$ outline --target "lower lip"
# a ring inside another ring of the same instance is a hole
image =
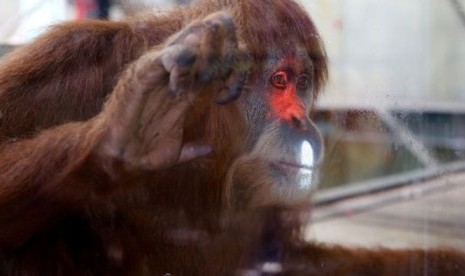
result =
[[[301,188],[306,190],[312,187],[313,177],[313,170],[305,166],[279,161],[271,163],[272,168],[279,174],[285,177],[290,181],[297,181],[297,185]]]

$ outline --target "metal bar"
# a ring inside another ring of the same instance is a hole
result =
[[[398,120],[393,116],[386,109],[378,108],[375,110],[381,120],[386,124],[405,146],[421,163],[427,167],[437,167],[439,163],[437,161],[431,153],[429,149],[422,143],[421,139],[417,137],[406,127]]]
[[[373,194],[405,186],[416,184],[422,185],[421,183],[434,178],[448,174],[463,171],[465,171],[465,161],[457,161],[435,167],[416,170],[409,172],[375,179],[356,183],[348,184],[344,186],[320,191],[315,196],[313,202],[316,207],[330,204],[370,194]]]

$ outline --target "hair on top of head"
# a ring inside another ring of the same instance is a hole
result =
[[[185,10],[185,22],[189,22],[195,18],[201,18],[213,12],[222,10],[229,11],[236,25],[238,35],[245,44],[250,54],[258,68],[260,70],[263,61],[275,53],[275,51],[290,48],[291,44],[303,45],[312,62],[313,67],[313,84],[314,92],[318,92],[324,85],[328,78],[328,70],[327,57],[324,45],[320,35],[306,10],[296,2],[291,0],[197,0],[191,3]]]

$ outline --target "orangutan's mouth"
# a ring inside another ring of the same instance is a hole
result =
[[[273,167],[278,169],[287,171],[291,170],[300,170],[313,171],[315,167],[302,164],[281,160],[277,161],[270,162]]]

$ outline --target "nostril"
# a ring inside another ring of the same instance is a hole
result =
[[[291,122],[294,128],[295,127],[296,129],[303,130],[304,130],[305,126],[301,119],[300,119],[296,116],[293,115],[291,118]]]

